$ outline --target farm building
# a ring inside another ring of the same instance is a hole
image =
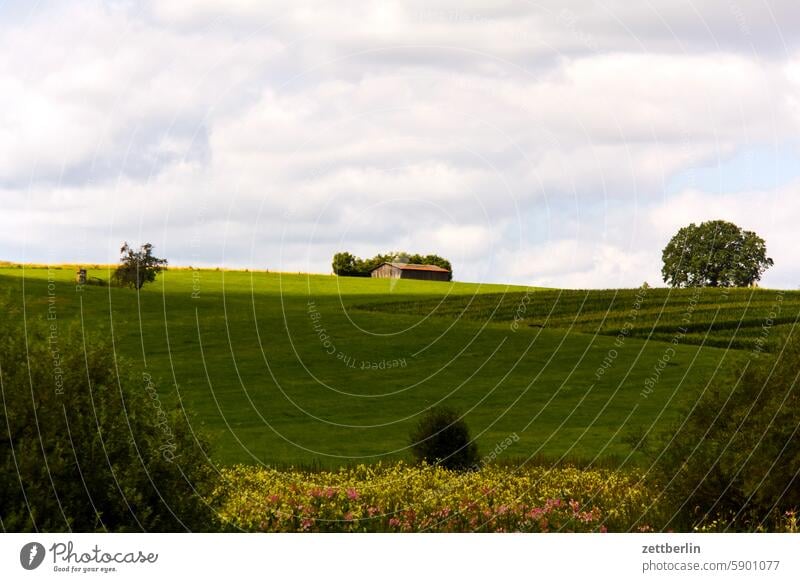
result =
[[[449,270],[433,265],[414,264],[406,263],[383,263],[371,271],[371,277],[376,278],[411,279],[441,281],[450,281],[451,275]]]

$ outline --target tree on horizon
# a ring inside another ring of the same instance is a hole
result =
[[[772,258],[767,257],[765,241],[754,232],[744,230],[733,223],[721,220],[712,220],[697,225],[693,223],[680,229],[672,238],[662,252],[663,267],[662,274],[664,282],[673,287],[744,287],[752,285],[761,279],[764,272],[775,263]]]

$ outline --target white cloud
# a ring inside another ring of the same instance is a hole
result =
[[[501,262],[509,266],[506,272],[508,279],[536,286],[577,288],[618,287],[633,287],[647,280],[651,285],[660,283],[657,264],[652,259],[652,253],[631,248],[624,248],[601,242],[571,239],[550,241],[518,253],[502,253]]]
[[[122,239],[152,240],[167,247],[174,262],[266,265],[278,259],[292,269],[329,271],[330,254],[345,247],[363,255],[397,249],[444,254],[453,258],[459,278],[597,288],[657,281],[661,246],[680,224],[720,216],[755,225],[767,240],[777,265],[767,280],[786,285],[796,276],[787,254],[797,217],[789,189],[711,195],[697,190],[670,195],[666,185],[674,175],[717,163],[758,144],[783,144],[797,135],[800,112],[800,64],[795,3],[774,2],[772,9],[784,28],[777,31],[764,11],[716,0],[693,8],[687,3],[500,2],[391,3],[268,3],[243,1],[163,0],[144,8],[72,3],[46,5],[27,20],[7,19],[0,29],[0,90],[6,105],[0,112],[0,258],[107,260]],[[82,243],[66,249],[60,241],[79,228]]]

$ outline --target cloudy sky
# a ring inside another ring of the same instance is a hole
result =
[[[121,241],[152,242],[173,264],[330,273],[330,255],[342,249],[364,256],[392,250],[442,254],[453,260],[456,279],[574,287],[613,287],[660,283],[660,251],[678,226],[711,218],[729,219],[764,236],[775,264],[762,283],[790,288],[800,286],[800,163],[800,4],[795,0],[663,0],[349,2],[164,0],[149,2],[24,2],[0,3],[0,259],[41,262],[108,262],[116,260]]]

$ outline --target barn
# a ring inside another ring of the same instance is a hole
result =
[[[384,263],[375,268],[370,273],[372,278],[412,279],[438,281],[449,281],[452,273],[448,270],[435,265],[414,264],[406,263]]]

